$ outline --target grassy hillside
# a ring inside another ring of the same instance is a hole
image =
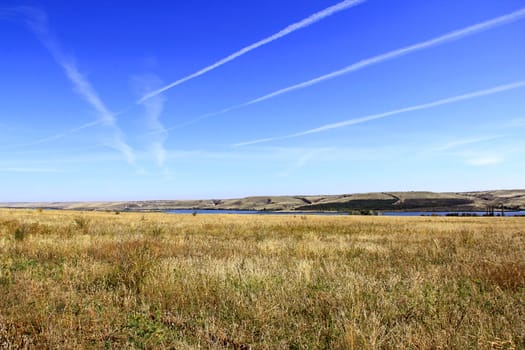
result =
[[[525,210],[525,190],[506,190],[502,191],[468,192],[462,193],[407,192],[371,193],[333,195],[299,196],[263,196],[234,199],[183,200],[140,201],[118,202],[68,202],[36,203],[0,203],[0,207],[23,208],[45,208],[79,210],[147,211],[158,211],[170,209],[215,209],[292,211],[297,210],[316,210],[343,211],[364,209],[381,210],[402,210],[425,211],[439,210],[448,211],[460,211],[471,210],[484,211],[489,206],[503,206],[509,210]]]
[[[174,215],[151,213],[120,213],[22,210],[0,210],[0,348],[75,349],[82,348],[205,349],[525,349],[525,235],[523,218],[357,217],[214,215]]]

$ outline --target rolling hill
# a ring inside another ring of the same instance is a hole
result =
[[[220,209],[243,210],[292,211],[340,211],[363,210],[402,211],[483,211],[490,207],[503,207],[507,210],[525,210],[525,190],[495,190],[493,191],[463,192],[447,192],[443,193],[427,192],[386,192],[330,195],[280,196],[258,196],[233,199],[185,200],[118,201],[112,202],[10,202],[0,203],[0,207],[15,208],[42,208],[72,210],[101,210],[124,211],[160,211],[172,209]]]

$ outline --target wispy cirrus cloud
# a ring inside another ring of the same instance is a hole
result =
[[[416,52],[434,47],[495,28],[499,26],[511,23],[525,18],[525,7],[514,12],[461,29],[450,32],[441,36],[395,50],[369,58],[359,61],[341,69],[288,87],[280,89],[241,104],[234,105],[215,112],[207,113],[190,120],[181,124],[168,128],[168,130],[174,129],[190,125],[205,119],[262,102],[290,92],[306,88],[356,71]]]
[[[148,144],[148,148],[159,166],[163,166],[166,160],[166,151],[164,144],[167,138],[168,134],[164,126],[161,121],[161,116],[163,111],[165,99],[162,95],[159,94],[148,99],[143,102],[142,105],[145,111],[145,119],[146,127],[149,131],[146,135]],[[142,94],[146,91],[151,91],[151,89],[161,85],[162,83],[159,77],[153,74],[146,74],[148,75],[134,76],[132,79],[132,84],[138,93]]]
[[[300,132],[278,137],[270,137],[254,140],[237,143],[232,145],[238,147],[280,140],[288,139],[332,130],[385,118],[396,115],[427,109],[459,102],[503,92],[525,87],[525,80],[498,86],[487,89],[446,98],[427,103],[412,106],[381,113],[368,115],[335,123],[328,124],[315,128]]]
[[[525,127],[525,118],[515,118],[504,124],[504,127],[511,128],[512,128],[519,127],[517,128]]]
[[[486,166],[495,165],[499,164],[503,162],[505,158],[500,154],[496,154],[492,153],[494,154],[471,155],[467,157],[466,156],[466,160],[467,164],[474,166]]]
[[[52,168],[37,168],[17,167],[7,167],[5,168],[0,168],[0,173],[54,173],[59,172],[59,170]]]
[[[51,31],[48,22],[46,13],[36,8],[28,7],[0,8],[0,19],[6,19],[20,21],[26,25],[36,36],[53,57],[57,64],[61,66],[65,74],[73,85],[75,90],[97,113],[99,117],[98,121],[83,125],[65,132],[66,134],[96,125],[101,124],[113,130],[113,134],[110,140],[106,141],[108,146],[121,152],[129,163],[134,163],[134,150],[127,144],[123,133],[117,125],[115,114],[110,111],[100,98],[95,90],[87,79],[78,69],[73,58],[65,54],[58,41]],[[64,136],[63,134],[58,134],[49,138],[42,139],[36,141],[41,143],[60,138]]]
[[[142,103],[147,100],[162,93],[167,90],[205,74],[223,65],[260,47],[270,43],[294,32],[312,25],[315,23],[344,10],[348,9],[366,1],[367,0],[346,0],[315,13],[300,21],[289,25],[275,34],[249,45],[214,63],[196,72],[167,85],[143,95],[136,103]]]
[[[312,149],[304,152],[290,165],[282,171],[277,174],[282,177],[287,177],[292,173],[301,169],[309,163],[315,159],[316,159],[322,154],[331,150],[332,149],[326,148],[320,148],[316,149]]]
[[[472,166],[487,166],[496,165],[504,162],[506,158],[516,151],[511,147],[502,146],[500,142],[495,143],[490,141],[503,139],[503,135],[492,135],[494,136],[467,137],[454,140],[437,147],[432,148],[426,153],[434,156],[438,156],[455,159],[453,158],[459,159],[467,165]]]
[[[497,135],[493,136],[474,137],[458,139],[439,146],[434,149],[436,151],[445,151],[461,147],[468,146],[494,140],[503,137],[502,135]]]

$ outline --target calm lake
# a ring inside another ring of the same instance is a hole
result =
[[[195,210],[187,209],[178,209],[176,210],[168,210],[167,213],[180,214],[194,214],[192,213],[201,214],[246,214],[269,215],[341,215],[348,216],[348,213],[342,212],[282,212],[243,210],[211,210],[199,209]],[[412,216],[433,215],[444,216],[448,214],[455,214],[456,212],[445,211],[447,212],[382,212],[381,215],[386,216]],[[512,212],[505,212],[505,216],[510,216],[525,215],[525,211],[516,211]],[[459,212],[458,215],[467,214],[475,214],[482,217],[486,212]],[[497,217],[500,213],[495,212]]]

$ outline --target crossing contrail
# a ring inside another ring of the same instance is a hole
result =
[[[395,50],[354,63],[344,68],[316,78],[284,88],[278,90],[244,103],[225,108],[219,111],[205,114],[197,117],[184,123],[168,129],[169,130],[193,124],[201,120],[259,103],[270,99],[296,90],[303,89],[334,78],[374,65],[418,51],[430,48],[453,41],[491,29],[506,24],[525,18],[525,7],[509,14],[505,15],[458,30],[450,32],[444,35],[425,41]]]
[[[127,144],[123,133],[117,125],[115,114],[110,111],[103,102],[96,91],[91,84],[78,69],[73,59],[65,54],[57,40],[49,28],[45,12],[31,7],[14,7],[16,8],[0,9],[0,18],[15,19],[19,17],[32,31],[49,52],[58,65],[63,69],[65,74],[74,87],[76,92],[99,114],[99,120],[81,126],[70,130],[65,133],[59,134],[45,139],[37,140],[35,144],[47,142],[56,139],[64,137],[66,133],[71,133],[83,129],[100,124],[112,129],[113,133],[112,137],[108,142],[108,146],[122,153],[129,163],[134,163],[135,156],[132,148]]]
[[[28,143],[18,144],[0,148],[0,150],[16,149],[16,148],[32,146],[38,145],[46,143],[64,138],[76,132],[102,124],[102,121],[93,121],[80,126],[65,131],[48,137],[38,139]]]
[[[366,1],[367,0],[346,0],[316,13],[315,13],[300,21],[287,26],[287,27],[276,33],[268,37],[243,48],[232,54],[196,72],[180,79],[163,87],[153,91],[145,95],[136,102],[141,103],[148,99],[176,86],[200,76],[221,66],[249,52],[272,42],[290,34],[296,31],[307,27],[323,19],[346,9],[353,7]]]
[[[144,109],[144,120],[146,128],[150,131],[146,136],[145,140],[148,144],[149,151],[153,156],[160,167],[164,166],[167,156],[167,152],[164,145],[168,135],[163,124],[162,123],[161,118],[164,108],[165,96],[158,95],[145,101],[141,105]],[[158,76],[154,74],[145,74],[143,75],[135,76],[132,80],[138,95],[141,95],[147,91],[162,85],[162,82]]]
[[[345,120],[340,122],[328,124],[315,128],[300,132],[294,133],[289,135],[278,137],[271,137],[255,140],[238,143],[231,145],[237,147],[244,146],[268,142],[293,138],[340,128],[363,123],[370,121],[384,118],[405,113],[417,111],[454,103],[490,95],[516,89],[525,87],[525,80],[524,80],[508,84],[502,85],[487,89],[464,94],[446,98],[427,103],[417,105],[394,110],[382,113],[369,115],[352,119]]]

